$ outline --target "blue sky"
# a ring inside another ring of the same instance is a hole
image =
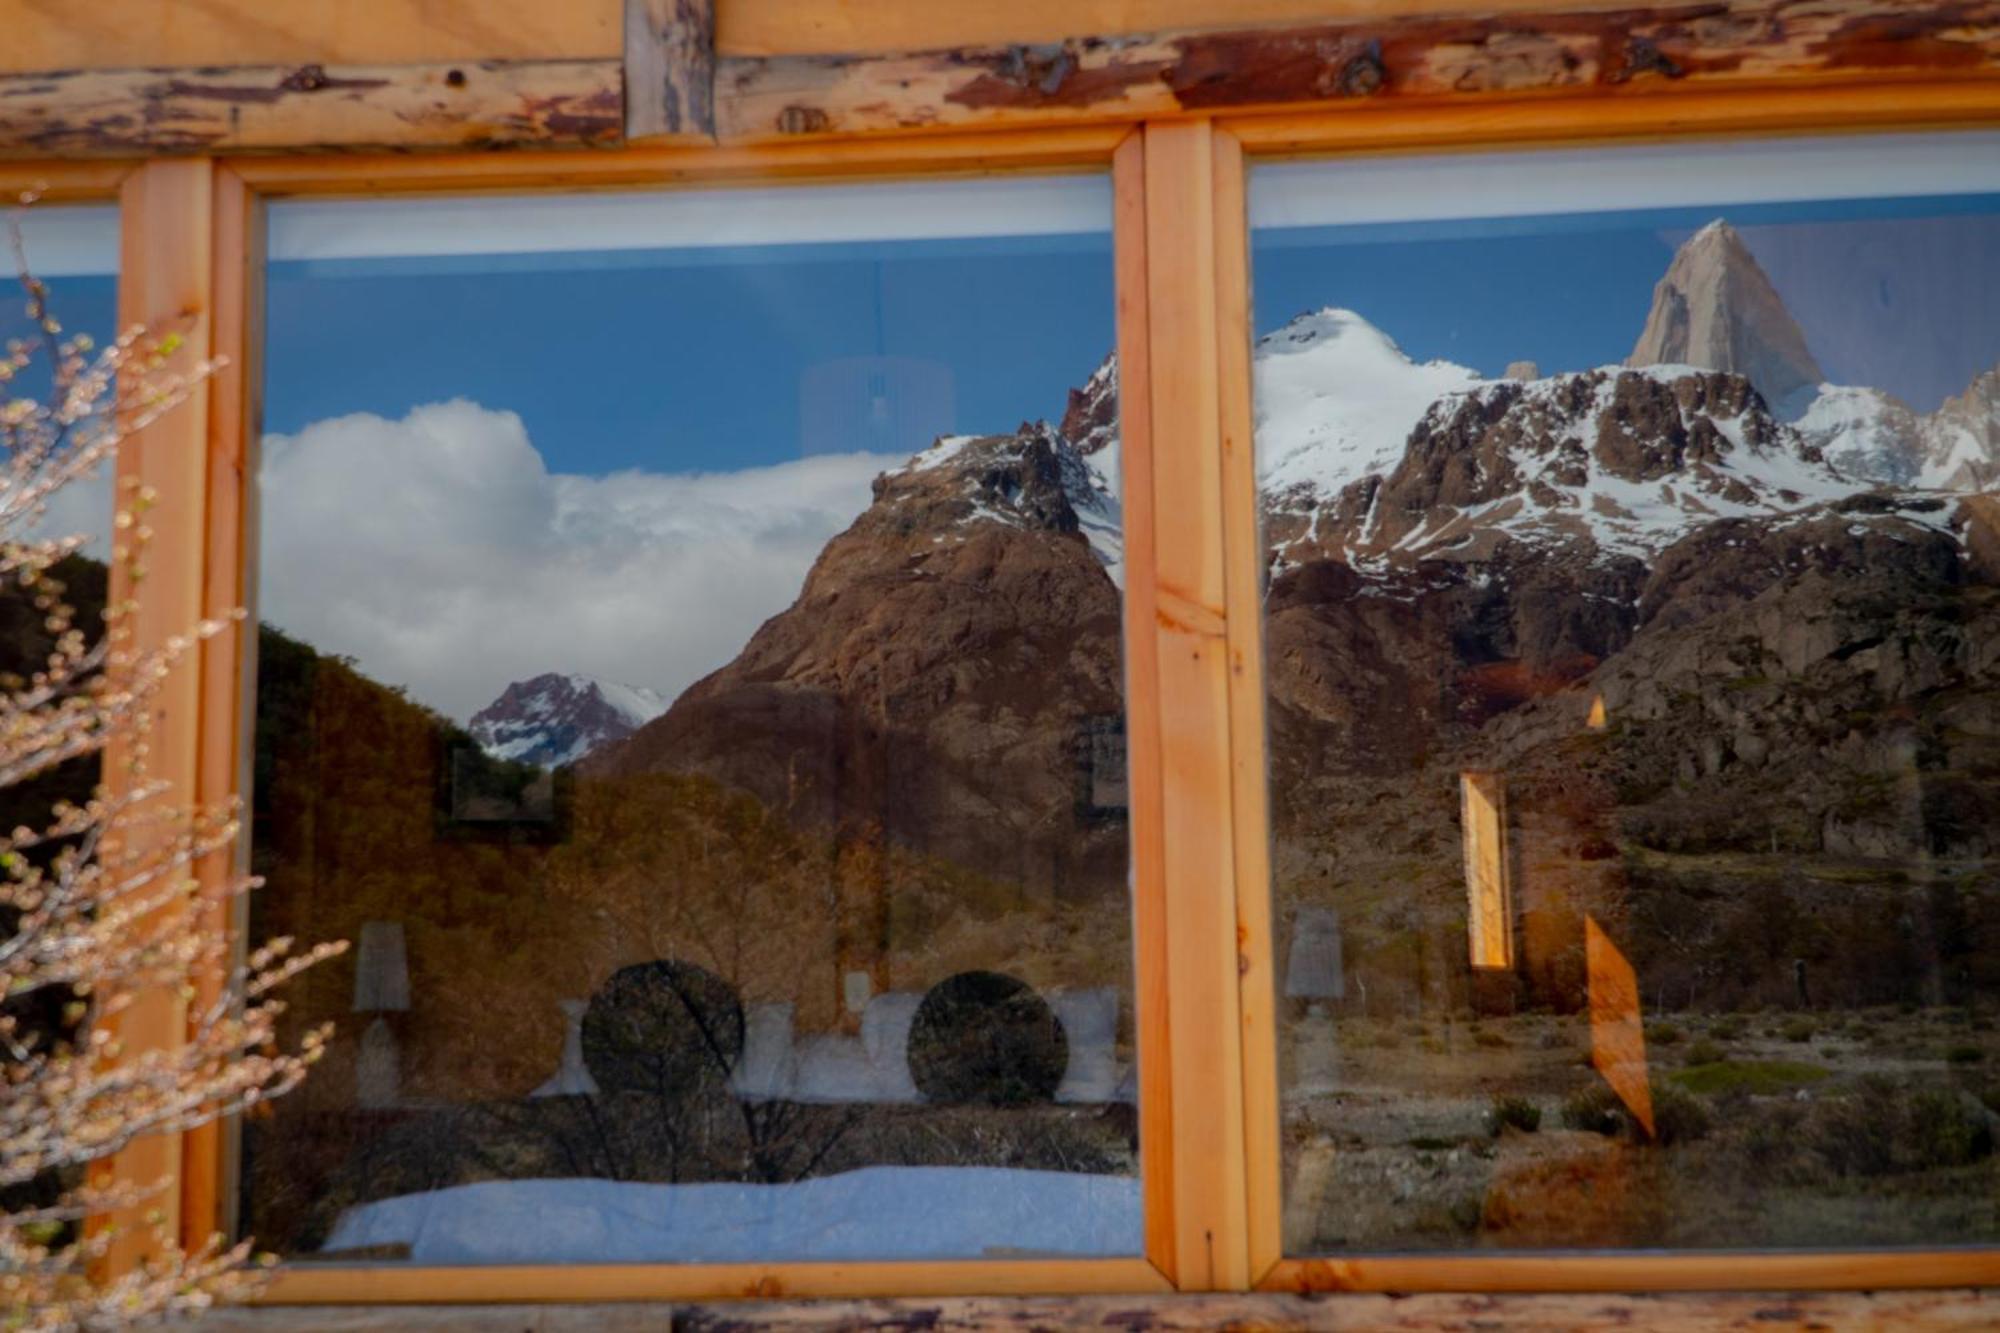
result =
[[[518,413],[552,470],[600,475],[623,468],[675,471],[735,468],[828,451],[914,452],[938,434],[1003,432],[1034,416],[1060,417],[1068,387],[1081,384],[1112,348],[1114,315],[1110,237],[1105,235],[553,254],[275,262],[268,278],[266,422],[286,434],[327,417],[364,410],[395,419],[417,405],[458,397]],[[862,408],[889,396],[893,430]]]
[[[512,682],[546,671],[580,672],[673,695],[733,657],[760,623],[789,604],[824,545],[868,506],[872,480],[947,433],[1008,432],[1030,417],[1054,417],[1114,345],[1113,263],[1108,233],[997,238],[958,237],[727,247],[295,259],[272,264],[268,282],[261,614],[315,645],[355,657],[367,672],[464,721]]]
[[[1832,380],[1888,389],[1928,411],[2000,357],[2000,197],[1970,197],[1691,208],[1509,219],[1258,230],[1253,239],[1255,322],[1261,334],[1305,310],[1333,304],[1354,309],[1393,336],[1414,359],[1444,358],[1496,375],[1512,360],[1534,360],[1547,373],[1622,361],[1643,325],[1654,287],[1681,239],[1719,215],[1735,224],[1806,332],[1807,340]]]
[[[526,253],[453,254],[462,224],[505,244],[508,223],[454,217],[434,226],[432,254],[282,259],[268,276],[260,615],[463,720],[513,682],[546,671],[579,671],[672,695],[732,658],[764,619],[789,605],[823,546],[868,505],[872,480],[941,433],[1009,431],[1024,419],[1056,416],[1115,341],[1111,238],[1081,233],[636,250],[606,246]],[[1629,352],[1674,247],[1715,209],[1526,220],[1258,232],[1254,248],[1258,326],[1269,330],[1305,308],[1345,304],[1378,323],[1417,358],[1447,357],[1492,373],[1521,358],[1553,371],[1615,362]],[[1991,200],[1921,209],[1900,204],[1730,210],[1836,380],[1887,387],[1927,409],[2000,357],[1994,307],[2000,236]]]
[[[50,304],[67,333],[86,332],[102,344],[116,334],[116,278],[112,275],[67,274],[46,280],[50,290]],[[26,297],[16,281],[0,284],[0,343],[37,335],[26,313]],[[46,359],[38,349],[36,364],[28,376],[11,390],[16,394],[42,395],[48,386]]]

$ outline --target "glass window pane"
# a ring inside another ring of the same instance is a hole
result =
[[[2000,1242],[2000,537],[2000,152],[1981,136],[1265,166],[1252,172],[1256,422],[1268,575],[1266,619],[1287,1252],[1497,1248],[1933,1246]]]
[[[22,253],[27,269],[47,287],[47,309],[58,325],[55,342],[66,342],[82,334],[92,342],[84,358],[92,362],[117,336],[117,276],[119,261],[119,211],[116,205],[36,205],[12,211],[10,221],[18,224]],[[27,534],[39,537],[87,536],[84,556],[89,564],[71,569],[71,588],[91,624],[103,600],[103,568],[113,507],[113,486],[109,465],[96,475],[68,484],[51,497],[47,512]],[[17,258],[10,251],[5,260],[9,273],[0,302],[0,345],[23,344],[28,361],[8,387],[8,396],[47,402],[56,354],[45,331],[30,317],[29,294],[19,281]]]
[[[1135,1254],[1140,1248],[1122,681],[1120,515],[1108,181],[1075,178],[606,196],[276,205],[271,212],[259,555],[254,937],[350,938],[353,951],[299,981],[291,1019],[340,1025],[326,1062],[244,1138],[243,1228],[290,1257],[421,1263],[912,1259]]]

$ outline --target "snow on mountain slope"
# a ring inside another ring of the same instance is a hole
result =
[[[1960,490],[1987,490],[2000,481],[2000,365],[1975,377],[1963,394],[1945,401],[1936,412],[1922,419],[1920,436],[1923,456],[1922,484]]]
[[[1390,472],[1401,460],[1411,431],[1440,396],[1484,382],[1475,371],[1442,360],[1416,364],[1389,337],[1352,310],[1325,308],[1301,316],[1258,341],[1255,349],[1256,433],[1261,486],[1268,495],[1306,484],[1328,496],[1365,475]]]
[[[953,528],[982,521],[1018,526],[1068,528],[1071,519],[1115,585],[1123,587],[1123,542],[1118,440],[1114,432],[1101,435],[1088,456],[1047,422],[1026,423],[1012,436],[942,436],[890,476],[935,475],[943,485],[955,487],[964,504]],[[951,528],[932,535],[935,542],[951,540]]]
[[[1327,555],[1354,563],[1422,559],[1481,560],[1505,537],[1540,547],[1582,541],[1599,557],[1650,557],[1698,526],[1723,518],[1784,517],[1875,488],[1873,478],[1833,466],[1818,443],[1774,416],[1745,375],[1685,365],[1612,366],[1531,380],[1485,380],[1445,362],[1416,366],[1381,332],[1350,311],[1320,311],[1263,340],[1257,364],[1267,534],[1280,568]],[[1882,396],[1826,394],[1813,423],[1820,439],[1853,452],[1896,446],[1863,433],[1884,413]]]
[[[512,685],[470,720],[469,732],[487,753],[499,759],[557,767],[573,762],[601,744],[624,737],[665,711],[668,702],[652,691],[576,673],[547,673]]]
[[[1879,389],[1822,383],[1816,395],[1792,423],[1808,443],[1822,450],[1830,463],[1849,474],[1899,485],[1913,484],[1918,478],[1922,463],[1918,416],[1903,401]]]
[[[1387,550],[1450,557],[1480,554],[1501,534],[1542,544],[1587,535],[1598,552],[1648,558],[1696,527],[1721,518],[1784,516],[1872,489],[1869,481],[1841,473],[1788,427],[1774,419],[1743,377],[1686,366],[1652,365],[1639,370],[1614,367],[1520,383],[1493,383],[1439,400],[1412,435],[1408,458],[1386,480],[1384,502],[1394,513],[1374,525]],[[1398,526],[1411,515],[1420,516],[1414,526]]]

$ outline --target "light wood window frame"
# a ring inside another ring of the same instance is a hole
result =
[[[1259,539],[1251,419],[1245,160],[1270,157],[2000,123],[2000,93],[1985,83],[1925,89],[1780,89],[1687,96],[1279,113],[741,148],[661,148],[476,155],[152,159],[141,163],[0,165],[0,184],[49,183],[51,199],[119,198],[124,215],[121,321],[180,324],[193,354],[227,361],[193,402],[149,430],[118,466],[161,492],[145,633],[163,637],[197,616],[252,604],[263,208],[276,197],[518,190],[565,191],[1074,170],[1111,172],[1126,485],[1128,722],[1130,737],[1144,1253],[1129,1259],[430,1268],[285,1264],[263,1298],[275,1304],[1120,1293],[1248,1289],[1501,1291],[1911,1287],[2000,1284],[2000,1250],[1283,1257],[1280,1240],[1282,1193],[1267,822]],[[210,640],[163,696],[156,768],[205,803],[245,795],[253,634]],[[117,1165],[133,1176],[177,1179],[167,1211],[190,1242],[228,1224],[234,1152],[226,1124],[138,1146]],[[168,999],[145,1019],[157,1040],[172,1041],[186,1010]],[[214,863],[202,875],[217,885],[231,867]]]

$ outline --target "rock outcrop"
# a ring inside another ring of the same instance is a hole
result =
[[[1753,382],[1770,403],[1781,403],[1825,379],[1799,327],[1735,228],[1717,219],[1682,244],[1656,288],[1647,320],[1627,364],[1634,366],[1681,364],[1741,374]]]
[[[613,774],[666,770],[701,773],[750,792],[793,822],[881,834],[895,843],[1044,893],[1093,897],[1124,892],[1127,860],[1122,806],[1107,793],[1110,764],[1122,789],[1122,754],[1107,756],[1094,738],[1122,735],[1123,706],[1114,485],[1061,431],[1036,422],[1008,436],[944,438],[902,468],[876,479],[873,505],[822,551],[794,605],[765,623],[733,663],[690,687],[664,716],[585,764],[586,771]],[[1093,401],[1072,402],[1071,420],[1104,451],[1115,389],[1100,376]]]

